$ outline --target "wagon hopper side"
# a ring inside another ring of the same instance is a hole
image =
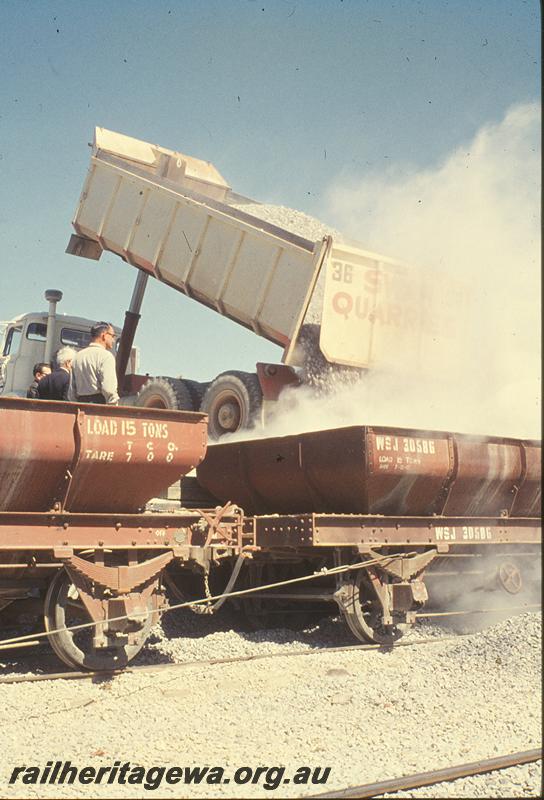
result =
[[[257,585],[325,568],[364,562],[369,567],[323,578],[302,587],[281,588],[254,595],[245,601],[246,611],[255,618],[270,619],[289,611],[295,602],[308,613],[329,603],[329,608],[339,607],[353,633],[360,639],[386,643],[400,636],[405,625],[412,623],[424,605],[458,607],[469,594],[484,605],[491,599],[487,591],[502,590],[505,602],[525,603],[539,577],[536,573],[541,544],[540,509],[541,505],[540,442],[491,437],[479,437],[433,431],[355,426],[346,428],[268,439],[212,445],[197,471],[199,483],[220,501],[231,495],[256,515],[245,524],[253,532],[256,550],[249,571],[249,584]]]

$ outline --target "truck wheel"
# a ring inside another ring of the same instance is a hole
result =
[[[185,410],[190,411],[194,410],[194,406],[190,393],[183,380],[166,377],[151,378],[141,389],[136,398],[135,405],[141,407],[159,409]]]
[[[184,379],[181,381],[187,389],[191,398],[193,406],[193,410],[199,411],[206,392],[210,385],[210,382],[200,382],[192,380]]]
[[[236,371],[220,374],[210,385],[201,404],[201,410],[209,415],[208,434],[211,439],[217,439],[227,433],[232,433],[238,430],[249,428],[257,418],[261,410],[263,397],[258,378],[255,374]]]

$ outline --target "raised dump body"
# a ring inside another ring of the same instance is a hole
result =
[[[142,509],[148,500],[158,494],[199,463],[204,456],[207,442],[206,419],[204,414],[98,405],[6,398],[0,400],[0,512],[43,512],[56,509],[64,512],[133,513]]]
[[[97,127],[88,174],[72,224],[77,234],[71,239],[67,252],[98,259],[104,249],[115,253],[133,266],[284,348],[283,361],[289,365],[301,365],[301,352],[294,346],[311,300],[312,313],[305,321],[320,324],[319,339],[321,351],[330,363],[366,368],[420,359],[427,343],[425,332],[433,330],[431,298],[423,299],[423,289],[413,269],[397,261],[329,238],[313,242],[234,207],[230,188],[212,164]],[[313,293],[319,273],[323,276],[318,292]]]
[[[98,128],[96,132],[90,167],[73,223],[77,234],[98,244],[98,251],[110,250],[138,268],[283,347],[287,347],[297,333],[326,249],[322,242],[315,243],[258,220],[216,199],[224,196],[228,187],[214,168],[213,180],[197,178],[206,163]],[[195,164],[193,180],[187,182],[187,162]]]
[[[248,514],[299,514],[304,513],[371,514],[394,516],[501,517],[539,517],[541,507],[541,442],[492,437],[480,437],[443,432],[363,426],[349,427],[281,437],[211,445],[197,472],[199,484],[221,502],[235,498]]]

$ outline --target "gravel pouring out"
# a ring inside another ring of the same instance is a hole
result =
[[[172,672],[126,674],[107,679],[0,686],[5,747],[0,791],[4,797],[138,797],[150,794],[141,787],[124,785],[83,786],[7,785],[12,768],[21,764],[45,767],[46,761],[67,760],[78,766],[111,766],[115,760],[145,767],[215,765],[234,771],[239,766],[286,766],[286,775],[302,765],[332,767],[327,787],[283,785],[276,793],[257,785],[161,785],[155,796],[202,797],[223,797],[305,796],[541,746],[541,614],[526,612],[457,640],[439,641],[452,630],[421,622],[407,637],[436,639],[432,644],[387,651],[354,651],[211,666],[196,665]],[[300,633],[281,629],[245,632],[228,609],[216,619],[182,613],[167,615],[135,663],[159,663],[272,652],[354,644],[342,625],[329,619]],[[396,793],[396,797],[523,797],[540,795],[541,764],[537,763],[443,785]]]

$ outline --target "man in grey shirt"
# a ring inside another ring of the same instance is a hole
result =
[[[112,352],[115,339],[115,332],[111,323],[99,322],[91,328],[91,342],[87,347],[77,353],[72,363],[72,378],[70,387],[69,398],[74,401],[107,404],[118,404],[119,400],[115,358]]]

